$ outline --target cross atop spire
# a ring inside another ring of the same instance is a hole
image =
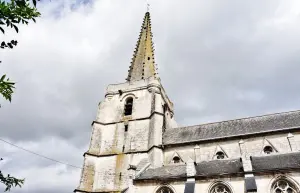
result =
[[[133,56],[132,60],[127,79],[125,80],[130,81],[134,81],[144,79],[151,77],[157,78],[156,65],[155,66],[154,55],[154,51],[152,39],[151,25],[150,14],[148,10],[145,14],[141,30]]]
[[[148,1],[148,0],[147,1],[147,12],[149,12],[150,6],[149,2]]]

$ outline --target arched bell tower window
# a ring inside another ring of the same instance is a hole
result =
[[[271,146],[265,146],[263,150],[265,154],[269,154],[273,153],[274,150],[273,149]]]
[[[219,182],[219,183],[214,184],[210,189],[209,193],[232,193],[231,189],[226,185],[223,183]]]
[[[174,193],[172,189],[166,186],[163,186],[159,188],[156,192],[157,193]]]
[[[283,178],[279,178],[279,179],[275,181],[272,185],[272,188],[271,193],[298,193],[299,190],[298,189],[295,184],[294,184],[287,179]]]
[[[126,99],[124,109],[124,115],[127,116],[132,114],[133,103],[133,99],[134,98],[130,97]]]

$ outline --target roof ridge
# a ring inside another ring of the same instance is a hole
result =
[[[189,127],[202,126],[214,124],[228,122],[236,121],[241,120],[245,120],[255,118],[265,117],[277,115],[287,114],[289,113],[300,112],[300,110],[291,110],[293,111],[288,111],[276,113],[272,113],[261,115],[256,116],[252,116],[240,118],[227,120],[221,121],[212,122],[200,124],[188,126],[178,127],[175,128],[184,128]]]

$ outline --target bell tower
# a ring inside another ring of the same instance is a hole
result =
[[[132,180],[141,168],[150,167],[154,168],[163,166],[163,157],[162,134],[166,128],[177,126],[174,117],[173,105],[166,94],[158,76],[154,58],[154,51],[152,38],[150,13],[146,11],[143,21],[140,34],[139,36],[125,83],[117,84],[111,84],[107,88],[104,100],[99,103],[97,115],[95,120],[92,124],[92,134],[89,149],[84,155],[84,165],[79,186],[74,192],[121,192],[125,190],[134,191],[132,187]]]

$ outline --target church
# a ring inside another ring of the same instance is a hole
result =
[[[89,148],[84,154],[84,161],[79,186],[73,191],[77,193],[175,193],[293,193],[300,193],[300,111],[292,111],[211,123],[192,126],[178,127],[174,115],[174,106],[163,87],[157,72],[154,55],[151,27],[150,13],[146,11],[126,81],[120,84],[112,84],[107,87],[104,99],[99,103],[96,117],[92,124],[92,131]]]

